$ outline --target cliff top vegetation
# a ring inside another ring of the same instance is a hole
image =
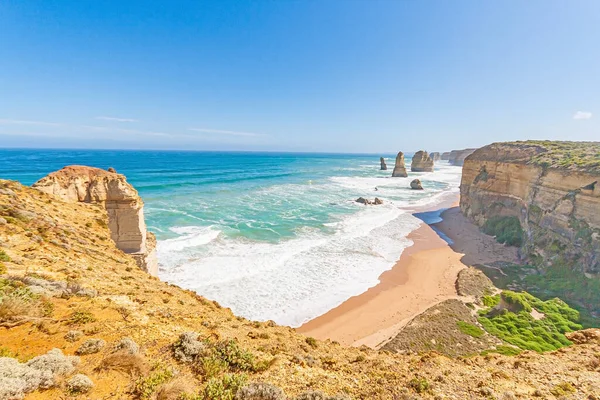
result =
[[[483,147],[472,154],[469,158],[476,160],[492,160],[508,162],[517,162],[547,167],[561,168],[576,171],[583,171],[600,174],[600,142],[543,141],[537,140],[531,140],[527,141],[521,141],[496,143]]]
[[[64,398],[84,393],[87,398],[151,399],[184,398],[201,400],[234,399],[306,399],[310,398],[355,399],[461,398],[478,399],[490,398],[490,393],[506,398],[531,398],[535,392],[549,398],[555,385],[566,385],[577,396],[600,395],[597,389],[599,340],[543,354],[525,351],[515,358],[497,354],[475,355],[467,359],[453,359],[437,353],[402,355],[365,348],[345,347],[334,342],[317,340],[300,335],[294,329],[266,321],[250,321],[237,316],[217,303],[148,275],[138,268],[133,258],[117,249],[108,232],[106,210],[94,204],[63,202],[49,195],[14,182],[0,181],[0,399],[35,399]],[[557,375],[561,380],[548,385]],[[527,368],[515,368],[516,361]],[[260,398],[256,393],[271,393]]]

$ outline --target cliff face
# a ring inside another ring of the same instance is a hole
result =
[[[413,155],[411,166],[411,171],[416,172],[433,172],[434,162],[429,156],[426,151],[419,151]]]
[[[447,161],[448,159],[449,161],[450,152],[445,152],[441,154],[441,160]]]
[[[399,152],[396,157],[395,166],[392,175],[392,177],[408,177],[405,165],[405,161],[403,152]]]
[[[471,148],[471,149],[456,150],[452,150],[449,154],[448,156],[448,160],[451,165],[461,166],[463,165],[466,158],[473,153],[476,149]]]
[[[600,162],[598,158],[600,143],[583,144],[547,142],[518,142],[492,144],[479,149],[466,159],[463,168],[460,206],[463,213],[481,226],[489,219],[495,217],[517,217],[524,232],[522,249],[522,256],[541,265],[558,261],[565,262],[582,272],[600,274]]]
[[[503,398],[533,398],[531,393],[541,393],[542,398],[550,398],[554,383],[569,387],[577,399],[598,397],[598,367],[595,362],[600,344],[598,332],[590,330],[574,333],[574,345],[549,353],[528,352],[518,358],[495,354],[456,360],[435,352],[411,355],[380,352],[367,348],[345,347],[334,342],[317,340],[300,335],[293,329],[266,322],[252,321],[233,315],[230,310],[193,292],[159,280],[138,269],[132,259],[116,248],[107,225],[107,215],[98,204],[80,201],[64,202],[56,197],[17,183],[0,179],[0,302],[3,306],[0,316],[0,399],[21,398],[24,391],[25,400],[73,398],[74,394],[66,384],[74,373],[87,375],[94,383],[91,392],[78,396],[87,399],[194,398],[285,399],[329,398],[391,400],[418,396],[422,398],[489,399],[492,391]],[[105,344],[98,352],[81,352],[90,341]],[[72,361],[79,360],[76,372],[66,368],[61,352]],[[432,384],[433,390],[423,392],[420,387]],[[46,372],[35,373],[31,364]],[[444,325],[445,332],[457,330]],[[514,368],[517,361],[526,367]],[[421,331],[416,341],[423,342]],[[430,341],[430,349],[438,347]],[[38,359],[52,350],[48,357]]]
[[[119,249],[133,256],[140,267],[153,275],[157,275],[158,269],[155,254],[155,246],[156,242],[153,235],[146,230],[143,209],[144,204],[137,192],[126,180],[124,175],[106,171],[96,168],[81,166],[68,166],[45,177],[36,182],[32,187],[41,191],[55,196],[67,202],[80,202],[101,204],[105,209],[108,215],[108,226],[111,233],[111,237]]]

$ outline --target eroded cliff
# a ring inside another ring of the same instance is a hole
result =
[[[568,265],[578,271],[590,274],[600,274],[600,142],[547,142],[529,141],[527,142],[497,143],[482,147],[466,158],[463,168],[460,205],[463,213],[482,227],[488,221],[502,223],[502,219],[513,217],[518,220],[523,231],[521,250],[522,257],[539,266],[549,265],[557,262]]]
[[[333,342],[304,337],[291,328],[278,326],[271,321],[250,321],[234,315],[217,303],[146,274],[109,239],[108,218],[101,204],[76,201],[69,202],[14,182],[0,180],[0,302],[3,306],[0,315],[0,398],[53,399],[78,397],[93,399],[154,399],[189,398],[206,400],[237,399],[394,399],[411,398],[434,399],[468,399],[552,397],[554,392],[565,390],[577,397],[597,396],[599,336],[594,330],[577,333],[577,344],[551,353],[526,352],[513,358],[498,354],[475,355],[466,359],[451,359],[436,352],[414,355],[389,354],[366,348],[345,347]],[[91,383],[84,393],[75,391],[77,382]],[[37,372],[44,360],[44,381],[36,380]],[[257,397],[256,393],[271,393],[270,397]]]
[[[80,202],[101,204],[105,209],[108,215],[108,226],[113,240],[118,248],[124,252],[132,255],[140,267],[153,275],[157,275],[158,269],[155,253],[156,241],[152,233],[147,231],[143,211],[144,204],[137,191],[126,180],[125,176],[117,173],[87,166],[67,166],[60,170],[52,173],[33,184],[32,187],[46,193],[57,197],[66,202]]]

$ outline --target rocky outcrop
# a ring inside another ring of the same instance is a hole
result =
[[[441,160],[447,161],[449,160],[450,152],[445,152],[441,154]]]
[[[365,205],[379,205],[383,204],[383,201],[377,197],[372,201],[368,199],[362,198],[364,197],[360,197],[354,201]]]
[[[420,180],[418,179],[414,179],[410,184],[411,189],[416,190],[423,190],[423,188]]]
[[[448,160],[451,165],[460,166],[464,165],[464,160],[470,155],[477,149],[471,148],[469,149],[457,150],[453,150],[449,153]]]
[[[395,166],[392,175],[392,177],[408,177],[405,165],[404,155],[403,152],[399,152],[396,157]]]
[[[434,152],[430,153],[430,158],[435,162],[440,160],[441,158],[441,156],[439,152]]]
[[[67,202],[81,202],[101,204],[106,210],[112,239],[120,250],[133,256],[140,267],[153,275],[157,275],[157,263],[155,253],[156,240],[153,235],[146,230],[143,209],[144,204],[137,192],[126,180],[124,175],[96,168],[84,166],[68,166],[58,171],[54,172],[34,183],[33,187],[41,191],[55,196]]]
[[[412,158],[411,169],[412,172],[433,172],[434,166],[434,161],[431,159],[426,151],[417,151]]]
[[[382,157],[380,157],[380,170],[387,170],[387,166],[384,158]]]
[[[600,143],[546,142],[516,142],[512,143],[497,143],[483,147],[466,158],[462,173],[460,206],[463,214],[482,227],[488,221],[500,221],[504,218],[517,217],[523,231],[522,257],[539,266],[557,263],[568,265],[584,273],[600,274],[600,161],[596,158],[600,151]]]

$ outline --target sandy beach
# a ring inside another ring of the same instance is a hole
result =
[[[440,302],[452,298],[458,298],[455,287],[456,278],[459,271],[469,265],[504,260],[517,259],[516,250],[499,244],[492,238],[481,233],[478,228],[463,217],[456,203],[442,214],[443,221],[434,226],[448,236],[454,243],[450,245],[440,237],[433,228],[425,223],[408,236],[415,244],[405,250],[394,267],[380,276],[380,283],[362,294],[351,298],[323,315],[308,322],[297,329],[301,333],[321,339],[331,339],[347,345],[377,347],[399,332],[412,318]]]

